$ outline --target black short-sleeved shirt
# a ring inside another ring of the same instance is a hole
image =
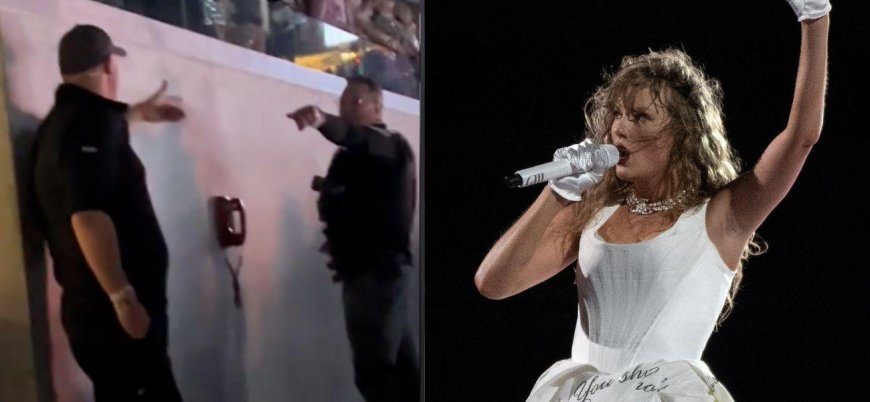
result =
[[[391,269],[411,262],[410,237],[416,201],[416,177],[413,150],[402,134],[389,130],[382,124],[370,126],[350,126],[337,117],[328,115],[326,123],[319,128],[324,137],[342,147],[336,153],[330,165],[318,203],[321,218],[326,224],[325,232],[336,267],[340,271],[367,269]]]
[[[67,297],[86,298],[104,294],[86,261],[71,226],[71,215],[81,211],[102,211],[111,218],[117,234],[122,264],[129,280],[143,301],[151,300],[158,302],[165,298],[165,285],[168,262],[168,251],[154,211],[146,184],[144,166],[130,146],[125,104],[113,101],[74,85],[63,84],[57,89],[55,103],[49,114],[39,126],[33,152],[33,189],[38,211],[42,219],[57,278]]]

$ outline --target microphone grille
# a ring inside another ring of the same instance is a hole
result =
[[[597,165],[599,163],[604,164],[603,168],[610,168],[615,166],[618,162],[620,157],[618,149],[614,145],[608,144],[600,144],[598,152],[595,153],[598,158],[594,158]]]

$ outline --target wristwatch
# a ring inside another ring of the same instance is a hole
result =
[[[111,302],[117,307],[123,306],[130,305],[137,301],[136,293],[133,287],[128,284],[121,289],[109,295]]]

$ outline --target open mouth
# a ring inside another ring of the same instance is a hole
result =
[[[630,153],[628,150],[621,146],[617,146],[617,149],[619,153],[619,160],[618,164],[622,165],[626,162],[630,155]]]

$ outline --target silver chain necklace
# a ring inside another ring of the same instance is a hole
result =
[[[633,190],[630,190],[625,200],[630,212],[639,215],[649,215],[654,213],[670,211],[676,207],[680,201],[684,198],[687,193],[685,189],[677,195],[677,197],[665,200],[650,203],[648,199],[637,197]]]

